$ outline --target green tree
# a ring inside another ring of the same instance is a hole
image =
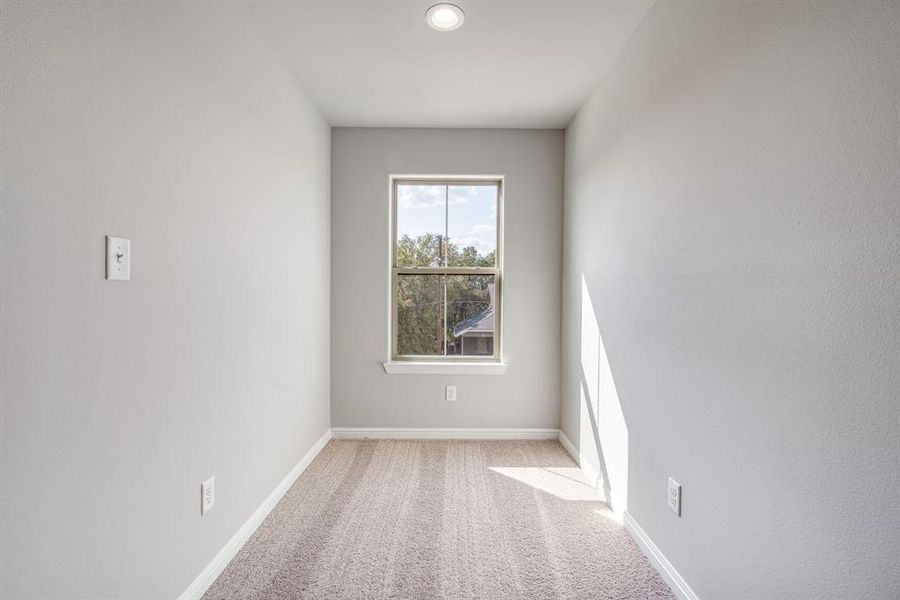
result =
[[[488,287],[495,278],[491,275],[450,275],[416,274],[398,276],[398,352],[402,355],[442,355],[446,339],[447,354],[459,354],[461,350],[453,334],[454,328],[460,322],[489,308],[490,302]],[[474,246],[460,247],[440,235],[430,233],[415,237],[405,235],[397,242],[397,265],[405,267],[451,266],[456,267],[490,267],[495,265],[495,252],[480,255]]]

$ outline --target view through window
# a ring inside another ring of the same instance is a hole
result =
[[[503,182],[496,180],[416,180],[398,179],[393,181],[393,215],[392,314],[393,358],[426,360],[447,359],[499,359],[500,259],[500,206]]]

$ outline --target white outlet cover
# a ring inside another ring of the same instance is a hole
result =
[[[448,385],[445,389],[445,401],[451,402],[455,402],[457,397],[457,393],[456,386],[452,386]]]
[[[667,504],[669,507],[676,515],[681,516],[681,485],[669,476],[668,481],[668,485]]]
[[[130,261],[131,257],[130,240],[128,239],[111,236],[106,236],[106,280],[130,280]]]
[[[205,515],[213,506],[215,502],[215,478],[213,476],[201,485],[201,515]]]

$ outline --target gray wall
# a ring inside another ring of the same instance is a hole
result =
[[[2,543],[0,596],[4,598],[172,598],[178,596],[329,426],[329,130],[236,3],[1,3],[0,12],[2,159],[2,298]],[[104,281],[104,236],[109,233],[132,239],[132,282]],[[216,475],[218,502],[206,517],[199,516],[199,482]]]
[[[559,370],[563,147],[562,131],[409,129],[334,129],[332,138],[332,425],[336,427],[557,427],[559,419]],[[510,366],[503,376],[386,375],[381,367],[387,352],[389,253],[389,174],[505,174],[504,349]],[[444,403],[444,385],[458,385],[458,402]]]
[[[900,284],[900,4],[893,2],[676,3],[658,2],[566,132],[563,428],[599,468],[590,416],[606,414],[611,457],[605,457],[614,493],[625,459],[629,510],[702,598],[900,598]],[[671,474],[683,485],[683,518],[678,518],[665,507],[666,479]]]

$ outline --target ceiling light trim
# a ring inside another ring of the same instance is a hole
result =
[[[439,3],[430,7],[425,14],[425,21],[431,28],[441,32],[446,32],[453,31],[460,28],[463,24],[465,20],[465,13],[461,8],[453,4],[447,3]]]

